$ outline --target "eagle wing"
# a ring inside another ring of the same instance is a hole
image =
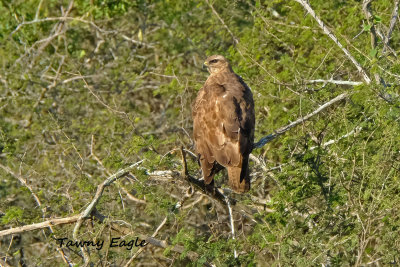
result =
[[[204,86],[199,92],[197,97],[194,103],[192,108],[193,126],[193,135],[198,155],[199,162],[201,166],[206,184],[209,184],[213,180],[214,172],[215,157],[214,157],[207,137],[210,135],[211,129],[214,127],[207,124],[206,123],[207,114],[209,111],[208,103],[212,96],[206,93]]]

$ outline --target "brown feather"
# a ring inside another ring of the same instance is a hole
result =
[[[192,113],[193,121],[193,134],[196,146],[196,150],[198,155],[204,178],[206,184],[210,184],[215,174],[219,170],[218,166],[222,165],[228,169],[229,184],[235,191],[240,193],[248,191],[250,187],[250,183],[248,167],[248,157],[252,149],[254,138],[255,117],[253,97],[249,87],[244,82],[240,77],[233,72],[227,60],[221,56],[212,56],[207,59],[209,70],[211,74],[199,92],[193,105]]]

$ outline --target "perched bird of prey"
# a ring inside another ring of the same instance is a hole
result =
[[[255,118],[254,103],[252,93],[241,77],[234,73],[227,59],[220,55],[215,55],[207,58],[204,64],[207,68],[210,74],[204,85],[200,90],[196,98],[192,108],[193,126],[193,134],[196,147],[196,151],[198,155],[204,178],[206,184],[210,184],[213,180],[214,175],[223,167],[227,168],[229,180],[229,185],[235,192],[240,193],[247,192],[250,188],[250,183],[248,163],[249,155],[251,153],[254,139]]]

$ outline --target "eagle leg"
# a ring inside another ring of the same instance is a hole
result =
[[[248,157],[243,160],[242,166],[236,167],[229,167],[227,168],[228,172],[229,184],[232,189],[237,193],[242,193],[246,192],[250,190],[250,180],[248,168]]]

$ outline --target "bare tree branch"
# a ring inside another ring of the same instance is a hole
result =
[[[287,131],[296,126],[309,119],[315,115],[319,113],[328,107],[337,102],[346,98],[349,95],[346,93],[344,93],[325,103],[318,108],[312,112],[301,118],[300,118],[293,122],[285,126],[280,128],[273,133],[261,138],[258,142],[253,145],[253,149],[262,147],[266,144]]]
[[[96,205],[102,195],[105,188],[106,187],[110,185],[115,181],[128,173],[133,169],[143,162],[143,160],[140,161],[135,163],[126,168],[123,169],[119,171],[113,175],[109,177],[98,186],[97,189],[95,196],[91,202],[85,210],[81,213],[76,225],[73,231],[73,237],[76,241],[77,239],[77,234],[81,225],[83,220],[89,217]]]
[[[40,200],[38,197],[34,192],[31,186],[27,184],[26,180],[24,178],[17,174],[12,171],[9,167],[5,166],[0,163],[0,168],[1,168],[8,173],[17,179],[23,185],[30,191],[32,196],[35,200],[35,201],[38,205],[40,208],[41,204]]]
[[[40,223],[36,223],[19,227],[9,229],[0,231],[0,237],[13,234],[17,234],[25,232],[44,228],[57,225],[73,223],[77,221],[80,217],[80,215],[74,215],[74,216],[63,218],[56,218],[45,221]]]
[[[362,8],[367,21],[370,27],[371,45],[371,49],[376,51],[377,43],[378,41],[377,32],[373,18],[372,12],[371,9],[371,2],[374,0],[364,0]],[[376,84],[380,84],[381,80],[381,79],[380,75],[376,72],[374,74]],[[378,53],[374,53],[374,58],[376,58]]]
[[[37,19],[30,21],[25,21],[21,23],[11,32],[10,36],[14,35],[16,32],[20,30],[23,26],[28,25],[45,22],[54,21],[77,21],[85,23],[90,25],[96,29],[97,30],[103,33],[116,33],[116,31],[107,31],[102,29],[98,26],[92,22],[80,18],[72,17],[47,17],[49,18]]]
[[[325,25],[323,21],[319,18],[311,7],[306,0],[294,0],[297,2],[301,4],[306,10],[317,22],[324,32],[334,41],[350,60],[356,67],[357,69],[361,74],[366,83],[366,84],[370,84],[371,80],[365,71],[362,67],[346,48],[341,44],[337,38]]]
[[[35,19],[31,21],[25,21],[21,23],[11,32],[10,36],[14,35],[16,32],[20,30],[23,26],[28,25],[52,21],[57,21],[61,22],[66,21],[76,21],[81,22],[87,24],[91,26],[98,31],[105,34],[118,34],[120,33],[116,30],[105,30],[100,27],[93,22],[81,18],[75,17],[62,16],[64,17],[51,17],[40,19]],[[124,39],[133,43],[146,47],[150,48],[154,48],[154,45],[150,44],[140,41],[135,40],[123,34],[119,35]]]
[[[231,228],[232,240],[235,240],[235,229],[233,217],[232,210],[230,203],[230,201],[228,197],[225,197],[227,205],[228,211],[229,211],[230,225]],[[237,252],[235,248],[234,251],[234,258],[237,259]]]
[[[330,79],[330,80],[317,79],[315,80],[309,80],[305,82],[310,83],[329,83],[341,85],[350,85],[355,86],[363,84],[363,82],[347,81],[338,80],[334,80]]]
[[[384,39],[384,44],[386,45],[383,51],[384,53],[386,46],[388,46],[391,38],[391,35],[392,33],[397,20],[399,9],[399,0],[395,0],[394,3],[394,9],[393,9],[389,27],[387,34]]]
[[[65,33],[67,29],[66,25],[65,25],[64,21],[58,21],[53,28],[52,32],[54,32],[55,33],[46,38],[35,43],[35,45],[41,42],[42,43],[35,52],[35,54],[29,66],[31,69],[36,59],[40,57],[41,54],[44,50],[51,42],[53,40],[60,35]],[[61,10],[63,13],[63,18],[68,17],[68,16],[70,12],[73,7],[74,2],[75,1],[71,0],[65,13],[64,13],[63,9]]]
[[[321,147],[324,148],[341,140],[342,139],[346,138],[361,131],[362,129],[362,127],[358,126],[353,129],[353,130],[349,132],[344,135],[343,135],[336,139],[332,139],[322,144]],[[319,146],[314,146],[309,149],[312,150],[313,150],[317,148]]]
[[[130,265],[133,261],[145,248],[146,247],[141,247],[130,259],[125,265],[125,267],[129,267]],[[160,229],[164,226],[167,221],[168,216],[166,216],[162,222],[160,224],[152,235],[151,237],[154,238],[158,233]]]
[[[45,207],[43,207],[39,198],[33,190],[27,183],[25,179],[19,175],[15,173],[9,168],[8,167],[1,164],[0,163],[0,168],[1,168],[11,175],[16,178],[26,187],[27,187],[34,199],[38,206],[39,207],[41,208],[43,219],[45,216],[46,211]],[[69,265],[69,266],[73,266],[72,265],[66,256],[63,249],[61,248],[56,248],[62,257],[65,263]],[[51,233],[54,233],[54,231],[52,227],[52,224],[51,223],[48,227]],[[1,233],[0,235],[1,237]]]
[[[60,218],[56,218],[48,220],[44,222],[32,224],[0,231],[0,237],[8,235],[17,234],[21,233],[45,228],[51,226],[74,223],[78,221],[81,215],[75,215],[70,217]],[[161,228],[165,225],[167,216],[164,219],[154,232],[152,236],[148,236],[140,234],[138,236],[149,244],[159,247],[163,248],[167,248],[171,245],[167,241],[161,240],[156,239],[155,237]],[[109,218],[101,214],[96,210],[93,211],[93,216],[102,223],[106,220],[111,224],[113,229],[127,235],[132,233],[131,229],[126,229],[120,226],[120,224],[118,221],[108,220]],[[174,245],[170,250],[181,254],[185,252],[185,248],[178,245]],[[199,256],[197,253],[189,251],[186,255],[190,260],[196,260]],[[205,263],[206,266],[214,266],[211,264]]]

